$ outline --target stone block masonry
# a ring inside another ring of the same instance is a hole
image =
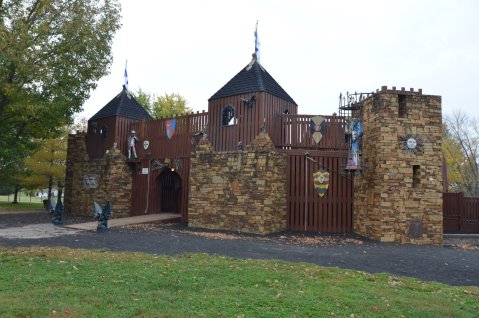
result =
[[[362,102],[361,112],[354,115],[362,117],[363,127],[362,155],[363,171],[354,178],[354,232],[380,241],[387,242],[429,244],[441,244],[443,228],[442,219],[442,131],[441,96],[422,95],[422,91],[389,90],[385,87]],[[413,137],[417,143],[416,148],[407,146],[407,139]]]
[[[287,227],[286,183],[287,159],[285,155],[276,152],[268,133],[261,132],[253,142],[245,148],[245,151],[225,152],[218,153],[214,151],[209,141],[205,139],[201,140],[197,147],[196,152],[192,154],[189,180],[190,186],[188,217],[190,227],[244,232],[259,234],[265,234],[284,231]]]
[[[65,213],[82,216],[93,216],[93,201],[98,202],[102,207],[109,199],[111,206],[111,218],[117,218],[130,216],[132,188],[132,173],[131,169],[126,162],[126,157],[121,153],[119,149],[114,148],[108,151],[102,159],[98,159],[90,160],[86,152],[85,137],[84,133],[78,133],[73,135],[69,135],[68,146],[67,166],[65,186]]]

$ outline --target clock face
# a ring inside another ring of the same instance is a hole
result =
[[[412,150],[416,148],[417,147],[417,143],[416,139],[415,139],[411,137],[409,138],[408,138],[406,143],[407,147],[407,148]]]

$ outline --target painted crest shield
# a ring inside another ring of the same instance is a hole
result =
[[[323,197],[325,193],[326,193],[329,186],[329,172],[323,169],[319,170],[313,174],[314,182],[314,187],[316,191],[320,197]]]
[[[166,120],[166,133],[169,139],[171,140],[175,132],[176,126],[176,119]]]
[[[325,119],[321,116],[314,116],[316,117],[312,117],[309,124],[310,132],[316,144],[318,144],[322,138],[325,130],[326,124],[326,123]]]
[[[143,145],[144,150],[147,150],[149,147],[149,141],[148,140],[144,140]]]

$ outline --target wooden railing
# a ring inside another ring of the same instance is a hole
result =
[[[316,144],[312,137],[309,126],[311,118],[316,115],[279,115],[276,121],[275,127],[274,140],[276,147],[283,149],[306,149],[329,150],[347,150],[348,146],[345,136],[344,129],[347,123],[343,117],[335,116],[322,116],[326,121],[326,127],[322,138],[318,145]]]

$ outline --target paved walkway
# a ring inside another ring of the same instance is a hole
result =
[[[123,226],[136,224],[155,223],[162,223],[174,221],[179,221],[182,215],[171,213],[163,213],[159,214],[150,214],[138,216],[128,217],[108,220],[108,227],[110,228]],[[64,227],[73,229],[89,231],[96,231],[98,223],[96,220],[92,222],[81,223],[75,224],[65,225]]]

